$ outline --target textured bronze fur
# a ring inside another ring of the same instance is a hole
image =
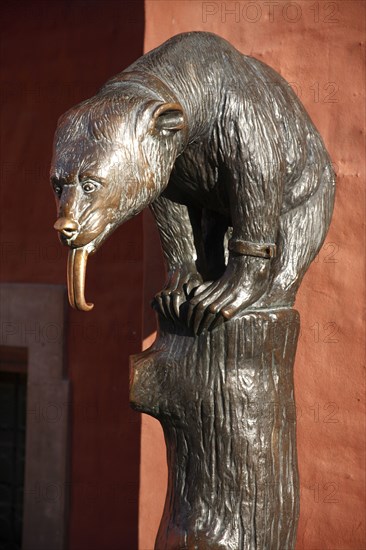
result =
[[[52,167],[52,181],[57,193],[58,212],[64,223],[59,228],[63,242],[73,248],[86,247],[88,253],[92,253],[117,226],[150,205],[158,225],[169,275],[166,287],[155,297],[156,308],[166,316],[191,323],[196,333],[247,309],[291,306],[303,275],[322,244],[328,228],[333,206],[334,176],[330,160],[317,130],[289,85],[275,71],[256,59],[243,55],[224,40],[210,33],[194,32],[176,36],[142,57],[127,69],[106,83],[96,96],[73,108],[61,118],[57,129]],[[256,244],[277,244],[277,257],[269,259],[227,252],[227,231],[233,239]],[[96,188],[85,193],[83,187],[89,180]],[[69,223],[76,225],[78,229],[68,230]],[[180,307],[186,301],[186,311]]]

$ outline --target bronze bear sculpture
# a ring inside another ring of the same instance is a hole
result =
[[[60,118],[55,137],[51,176],[59,217],[55,225],[62,243],[70,247],[68,266],[69,303],[77,309],[88,310],[94,307],[84,299],[85,270],[88,255],[94,252],[114,229],[149,205],[158,225],[168,273],[167,285],[155,298],[155,308],[166,317],[188,323],[196,333],[213,327],[245,310],[292,307],[302,277],[322,245],[329,225],[333,207],[335,183],[331,162],[318,132],[290,86],[280,75],[260,61],[242,54],[221,37],[205,32],[191,32],[177,35],[142,57],[104,85],[96,95],[73,108]]]

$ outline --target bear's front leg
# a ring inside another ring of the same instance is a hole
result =
[[[188,311],[188,324],[191,325],[195,334],[216,326],[231,318],[236,314],[245,309],[258,300],[265,291],[267,287],[270,270],[270,259],[230,253],[227,267],[221,278],[216,281],[204,283],[197,288],[194,296],[190,301]]]
[[[188,263],[184,263],[172,269],[168,273],[167,280],[163,289],[155,295],[152,304],[153,308],[168,318],[179,319],[180,315],[180,307],[189,297],[193,289],[199,287],[202,282],[202,278],[197,271],[195,264]]]
[[[272,155],[271,144],[264,132],[253,132],[253,143],[246,145],[246,137],[238,126],[238,141],[242,146],[228,160],[227,172],[232,175],[226,182],[229,198],[231,220],[233,229],[232,237],[229,242],[229,256],[227,268],[222,276],[216,281],[204,283],[197,288],[188,308],[188,322],[195,333],[211,328],[227,320],[256,302],[267,290],[270,273],[271,262],[276,253],[276,239],[278,231],[284,181],[282,157]],[[251,156],[253,151],[262,153]]]
[[[153,300],[152,305],[157,312],[173,320],[180,320],[180,307],[189,297],[193,289],[199,286],[202,282],[202,278],[197,269],[196,264],[197,254],[194,242],[193,230],[188,208],[181,204],[175,203],[162,195],[150,206],[158,226],[161,242],[167,269],[167,279],[163,289],[157,293]]]

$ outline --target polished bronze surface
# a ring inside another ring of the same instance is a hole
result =
[[[241,54],[226,41],[210,33],[194,32],[178,35],[147,54],[105,84],[95,96],[70,110],[60,118],[55,138],[51,175],[59,217],[55,224],[62,243],[70,248],[68,266],[69,301],[73,307],[86,311],[93,307],[83,296],[88,255],[94,253],[115,228],[149,205],[158,224],[168,275],[164,288],[155,296],[153,304],[158,313],[160,333],[153,347],[131,360],[131,402],[135,408],[157,417],[163,425],[168,452],[169,486],[165,509],[155,549],[265,549],[288,550],[294,548],[299,502],[292,372],[299,325],[298,314],[291,308],[303,276],[325,240],[333,208],[335,180],[331,162],[321,138],[287,81],[262,62]]]
[[[162,314],[185,323],[189,322],[196,333],[217,325],[246,309],[292,306],[303,275],[322,244],[328,227],[333,206],[334,176],[330,160],[318,133],[290,86],[274,71],[256,59],[241,54],[224,40],[212,34],[196,32],[178,35],[138,60],[130,67],[106,83],[97,95],[68,111],[60,120],[56,134],[51,174],[60,219],[55,223],[62,242],[73,250],[84,249],[84,254],[70,260],[69,279],[71,305],[80,309],[89,309],[82,294],[87,255],[94,252],[116,227],[150,205],[156,218],[168,269],[168,278],[165,288],[155,297],[155,307]],[[226,247],[230,236],[233,242],[249,242],[258,248],[266,247],[266,243],[276,245],[277,255],[238,254]]]

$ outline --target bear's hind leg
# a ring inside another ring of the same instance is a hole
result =
[[[285,213],[280,216],[280,227],[277,242],[277,256],[273,261],[270,280],[267,292],[256,302],[250,308],[291,307],[294,303],[299,286],[309,266],[321,248],[328,230],[333,209],[335,184],[333,172],[331,166],[326,166],[318,189],[310,198],[295,208]]]

